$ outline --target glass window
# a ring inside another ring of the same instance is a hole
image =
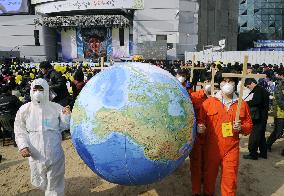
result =
[[[124,46],[124,28],[119,28],[119,34],[120,46]]]
[[[156,35],[156,41],[167,41],[167,35]]]

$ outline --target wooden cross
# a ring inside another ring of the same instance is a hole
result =
[[[211,70],[211,77],[212,75],[211,80],[211,96],[214,96],[215,86],[219,84],[217,83],[215,83],[215,76],[217,72],[217,69],[212,67]]]
[[[206,68],[204,67],[195,67],[195,55],[193,55],[192,65],[190,66],[181,66],[181,69],[190,69],[191,71],[190,79],[190,83],[192,83],[193,80],[194,70],[202,70]]]
[[[223,73],[222,76],[225,77],[241,78],[240,89],[239,97],[238,102],[237,112],[236,115],[235,122],[239,121],[240,117],[240,112],[242,101],[243,94],[244,88],[245,79],[248,78],[266,78],[266,75],[264,74],[247,74],[247,73],[248,55],[245,55],[244,60],[243,69],[242,74],[241,74]]]
[[[217,69],[212,67],[211,70],[211,75],[212,73],[211,80],[211,96],[214,96],[215,88],[215,86],[219,85],[217,84],[219,83],[215,83],[215,76],[217,72]],[[204,86],[204,83],[200,82],[198,82],[197,85],[200,86]]]
[[[101,57],[100,65],[102,66],[98,67],[94,67],[93,70],[103,70],[107,68],[108,67],[104,67],[104,57]]]

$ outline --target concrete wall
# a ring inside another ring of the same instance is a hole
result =
[[[128,57],[129,55],[129,34],[130,36],[129,28],[124,28],[124,46],[120,46],[119,32],[119,28],[113,28],[112,31],[112,50],[113,57],[114,59],[124,57]]]
[[[145,0],[145,5],[144,10],[139,10],[135,11],[133,24],[134,44],[138,44],[149,41],[156,41],[156,35],[167,35],[167,42],[170,48],[167,52],[168,59],[183,59],[185,51],[196,51],[198,42],[198,14],[199,6],[197,0],[157,0],[153,1],[149,0]],[[139,50],[134,47],[134,52]]]
[[[210,53],[199,51],[201,52],[186,52],[185,59],[186,61],[191,60],[192,60],[194,54],[197,61],[206,62],[204,63],[215,61],[220,61],[226,63],[232,63],[234,64],[235,62],[244,63],[244,56],[247,55],[249,56],[248,61],[249,63],[254,64],[260,64],[264,63],[269,64],[274,64],[279,65],[284,62],[284,51],[236,51],[216,52]]]
[[[34,24],[34,20],[37,16],[27,15],[20,15],[16,16],[0,16],[0,50],[5,51],[20,51],[21,57],[25,57],[34,61],[39,61],[47,59],[55,59],[55,43],[54,34],[53,30],[47,28],[37,27],[39,31],[39,39],[41,46],[35,46],[34,32],[35,28]]]
[[[122,56],[127,56],[129,53],[129,34],[133,35],[133,41],[134,45],[133,52],[135,54],[137,50],[137,45],[149,41],[156,41],[157,35],[167,35],[167,42],[168,46],[167,55],[168,59],[182,59],[186,51],[192,52],[198,50],[202,50],[203,46],[212,44],[217,45],[219,40],[226,38],[226,50],[237,50],[238,19],[238,1],[218,0],[145,0],[144,10],[138,10],[134,11],[133,28],[125,31],[125,47],[119,47],[118,33],[115,29],[113,32],[113,43],[114,51],[118,53],[126,53]],[[10,50],[18,45],[22,57],[32,58],[36,61],[46,59],[52,60],[56,58],[56,38],[54,30],[47,28],[38,27],[41,46],[34,46],[34,28],[33,21],[36,16],[0,16],[0,50]]]
[[[183,59],[185,51],[196,51],[198,42],[198,33],[199,29],[198,24],[198,15],[199,5],[197,1],[198,0],[180,0],[179,11],[179,43],[177,47],[177,58],[179,59]]]
[[[144,10],[138,10],[134,12],[133,31],[134,53],[137,53],[138,49],[136,48],[138,44],[149,41],[156,41],[156,35],[167,35],[167,43],[173,44],[173,50],[168,52],[171,53],[172,58],[176,58],[176,48],[179,43],[179,0],[145,0]],[[174,51],[174,54],[171,52]]]

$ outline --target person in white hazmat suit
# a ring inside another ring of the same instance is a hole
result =
[[[59,196],[64,195],[65,158],[61,143],[62,140],[61,131],[69,129],[70,125],[70,114],[71,114],[69,106],[64,108],[59,104],[49,101],[49,87],[47,82],[43,79],[36,79],[31,85],[30,96],[31,94],[31,101],[20,108],[16,115],[14,127],[15,135],[15,139],[19,149],[20,153],[23,157],[29,157],[29,162],[31,173],[31,184],[44,191],[46,196]]]

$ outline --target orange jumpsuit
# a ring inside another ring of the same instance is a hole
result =
[[[204,142],[204,134],[197,134],[193,148],[193,149],[190,155],[190,169],[191,173],[192,191],[193,194],[201,194],[202,177],[204,172],[203,173],[204,167],[203,169],[204,163],[204,150],[203,146]],[[203,102],[207,99],[207,95],[206,95],[204,90],[200,90],[196,92],[192,92],[190,95],[192,100],[193,106],[197,115],[198,115]]]
[[[193,90],[192,88],[191,88],[189,89],[187,89],[188,94],[190,95],[195,92]]]
[[[212,97],[206,100],[203,104],[200,110],[198,122],[199,124],[203,124],[207,127],[205,133],[206,141],[204,147],[205,152],[204,163],[204,193],[207,195],[213,195],[215,191],[216,178],[218,174],[219,166],[221,166],[221,192],[222,196],[236,196],[237,180],[238,169],[239,163],[239,133],[233,131],[234,136],[230,137],[223,137],[222,130],[222,123],[233,123],[236,114],[238,102],[234,102],[230,107],[228,111],[222,102],[216,98]],[[249,110],[247,103],[243,101],[241,107],[240,117],[241,123],[241,129],[240,133],[246,135],[250,134],[253,126]]]

